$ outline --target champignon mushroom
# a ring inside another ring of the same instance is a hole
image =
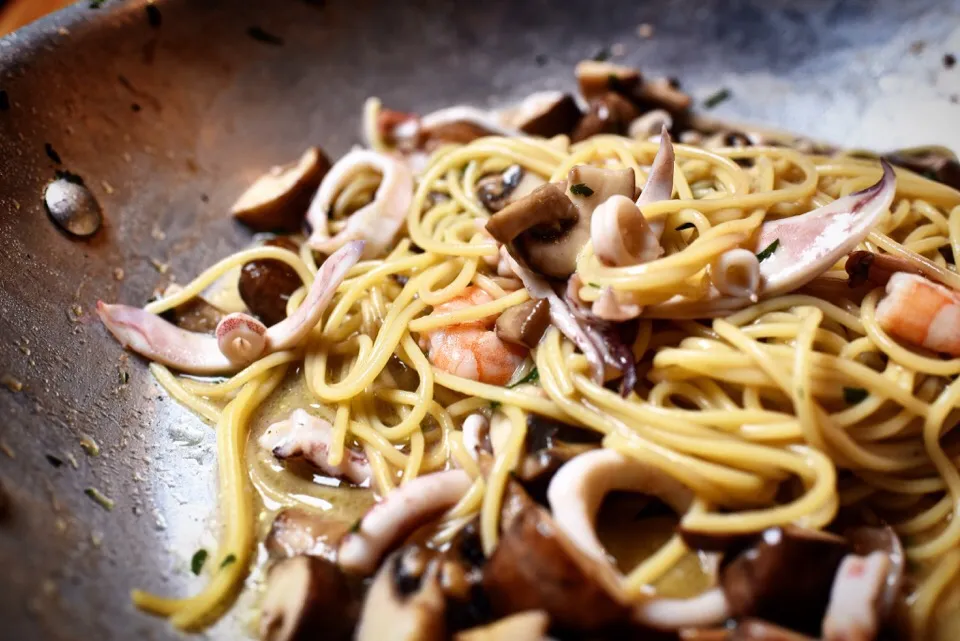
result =
[[[348,530],[348,525],[325,514],[313,512],[300,508],[287,508],[278,513],[265,540],[265,547],[273,558],[287,558],[301,555],[322,557],[332,562],[336,562],[336,550],[338,542]]]
[[[273,167],[253,183],[237,200],[231,208],[231,215],[257,231],[283,230],[292,232],[299,231],[312,196],[331,167],[330,159],[317,147],[309,147],[297,161],[287,165]]]
[[[864,557],[875,552],[882,552],[889,560],[888,572],[885,581],[885,587],[879,603],[879,614],[881,621],[888,619],[894,614],[899,601],[902,596],[906,561],[905,552],[901,542],[895,531],[889,526],[862,526],[848,529],[842,532],[852,546],[855,553]]]
[[[874,641],[882,621],[881,612],[884,608],[883,599],[891,561],[885,553],[877,551],[865,556],[851,554],[844,557],[836,573],[822,627],[824,641]]]
[[[640,112],[634,104],[620,94],[611,91],[590,101],[590,109],[583,117],[571,134],[572,142],[578,142],[599,134],[625,134],[630,124],[639,116]]]
[[[546,613],[540,610],[533,610],[512,615],[492,623],[460,632],[454,636],[454,641],[545,641],[547,631],[550,621]]]
[[[589,238],[589,221],[581,220],[580,212],[557,184],[549,183],[540,187],[528,196],[516,201],[491,217],[486,226],[487,231],[496,239],[506,244],[512,244],[518,253],[531,268],[545,275],[556,278],[567,278],[575,269],[577,255]]]
[[[883,155],[886,160],[893,164],[910,170],[956,189],[960,190],[960,165],[955,154],[945,147],[931,146],[897,150]]]
[[[485,565],[483,583],[495,616],[506,616],[529,610],[545,611],[557,629],[572,632],[592,632],[629,620],[630,612],[615,577],[602,566],[580,552],[557,527],[547,512],[527,499],[507,501],[504,511],[503,532],[496,548]],[[508,494],[523,493],[514,483]]]
[[[325,559],[312,556],[297,556],[277,562],[268,572],[260,622],[260,641],[308,641],[318,638],[328,639],[332,641],[346,641],[350,639],[357,620],[359,608],[359,591],[339,569],[336,565]]]
[[[574,98],[570,94],[557,91],[547,91],[532,94],[515,106],[501,112],[501,118],[514,128],[528,135],[549,138],[557,135],[570,133],[581,118],[581,113]]]
[[[495,213],[501,210],[509,204],[527,196],[540,186],[544,185],[546,181],[536,174],[526,171],[519,165],[512,165],[499,174],[492,174],[484,177],[477,181],[476,189],[478,198],[488,211]]]
[[[404,567],[405,550],[399,550],[385,561],[374,579],[366,596],[355,637],[357,641],[443,641],[447,635],[445,620],[445,600],[440,586],[437,564],[424,564],[420,573],[413,573]]]
[[[203,297],[198,295],[160,315],[182,329],[192,332],[211,334],[215,333],[216,328],[225,313]],[[163,292],[162,297],[171,296],[182,289],[179,285],[171,284]]]
[[[581,95],[589,102],[601,97],[609,92],[614,91],[627,95],[631,94],[640,86],[642,79],[640,72],[636,69],[603,61],[586,60],[578,63],[575,69],[575,73]]]
[[[550,323],[549,303],[542,299],[530,300],[505,310],[501,313],[496,322],[495,329],[497,336],[504,341],[532,348],[536,347]]]
[[[238,284],[239,295],[250,311],[268,326],[274,325],[286,318],[286,309],[289,298],[303,283],[295,270],[279,260],[266,259],[247,262],[242,266]],[[284,236],[267,240],[264,245],[282,248],[293,252],[297,251],[297,245]]]
[[[648,112],[633,120],[628,127],[628,136],[636,140],[646,140],[651,137],[660,135],[664,129],[668,130],[672,128],[673,124],[673,119],[667,111],[658,109]]]
[[[754,544],[733,558],[724,560],[720,573],[720,582],[734,616],[754,616],[798,630],[816,632],[828,602],[831,585],[841,561],[850,551],[850,546],[843,538],[830,533],[791,526],[768,528]]]
[[[675,116],[688,110],[692,101],[691,97],[679,89],[679,84],[675,79],[662,78],[643,83],[636,92],[636,96],[640,104],[647,107],[664,109]]]

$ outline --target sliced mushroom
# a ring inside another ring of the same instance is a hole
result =
[[[501,112],[501,118],[514,128],[528,135],[549,138],[557,135],[570,133],[581,118],[581,113],[574,98],[569,94],[557,91],[547,91],[532,94],[515,106]]]
[[[865,283],[880,286],[885,286],[896,272],[903,272],[922,275],[922,271],[913,263],[903,258],[887,254],[879,254],[868,251],[855,251],[848,256],[845,268],[849,278],[849,287],[857,287]]]
[[[640,85],[642,81],[641,73],[636,69],[603,61],[586,60],[578,63],[575,69],[575,73],[581,95],[589,102],[601,97],[609,92],[614,91],[630,96]]]
[[[816,633],[829,599],[830,588],[842,559],[850,552],[850,546],[843,538],[829,533],[792,526],[768,528],[754,544],[730,560],[725,559],[720,571],[720,583],[735,616],[754,616],[798,630]]]
[[[885,578],[883,592],[878,602],[878,612],[881,623],[888,620],[895,614],[903,595],[906,559],[904,550],[900,540],[895,531],[889,526],[862,526],[845,530],[843,534],[851,544],[855,553],[864,557],[875,552],[881,552],[886,556],[889,562],[887,574]]]
[[[372,583],[366,597],[355,637],[357,641],[443,641],[447,636],[445,620],[445,601],[438,577],[438,567],[434,564],[428,565],[422,575],[412,576],[403,569],[404,550],[400,550],[384,562]]]
[[[600,445],[601,435],[595,432],[576,427],[534,414],[529,414],[527,418],[527,429],[524,447],[524,454],[515,472],[517,478],[529,494],[540,503],[546,504],[546,495],[548,486],[555,474],[563,465],[578,455],[596,448]]]
[[[578,142],[599,134],[615,134],[622,135],[626,133],[630,125],[641,113],[634,104],[620,94],[611,91],[590,101],[590,108],[573,131],[571,135],[572,142]]]
[[[898,150],[882,155],[886,160],[895,165],[906,168],[919,174],[954,188],[960,190],[960,165],[955,154],[945,147],[931,146]]]
[[[500,174],[492,174],[484,177],[477,182],[476,189],[478,197],[489,212],[495,213],[501,210],[509,204],[527,196],[540,186],[544,185],[546,181],[536,174],[526,171],[519,165],[512,165]]]
[[[636,189],[635,174],[632,168],[618,169],[611,169],[601,168],[590,165],[576,165],[569,171],[567,183],[567,195],[576,206],[589,217],[598,206],[614,195],[620,195],[633,199]]]
[[[512,244],[531,268],[545,275],[557,278],[567,278],[575,269],[577,255],[589,238],[589,221],[582,221],[579,210],[564,193],[559,185],[548,183],[537,189],[528,196],[513,203],[491,217],[486,226],[487,231],[496,239],[506,244]]]
[[[339,541],[349,529],[349,525],[328,515],[299,508],[287,508],[278,513],[265,540],[265,546],[270,555],[276,558],[287,558],[301,555],[322,557],[332,562],[336,562],[336,549]]]
[[[493,623],[463,631],[454,636],[454,641],[545,641],[550,621],[546,613],[540,610],[522,612],[502,619]]]
[[[651,108],[662,108],[674,115],[680,114],[688,110],[692,102],[691,97],[679,89],[679,84],[675,79],[661,78],[656,80],[643,83],[636,92],[637,98],[641,105]]]
[[[534,299],[504,310],[497,319],[495,328],[497,336],[504,341],[532,348],[536,347],[550,323],[549,303],[542,299]]]
[[[162,314],[160,316],[186,331],[201,333],[213,334],[224,315],[223,311],[201,296],[196,296]],[[164,290],[162,297],[169,297],[182,289],[179,285],[171,284]]]
[[[240,221],[254,229],[261,231],[283,230],[292,232],[299,231],[314,193],[331,167],[330,159],[317,147],[309,147],[295,163],[274,167],[254,182],[237,200],[231,208],[231,214]]]
[[[286,318],[286,309],[289,298],[303,283],[295,270],[279,260],[266,259],[247,262],[243,265],[238,282],[239,294],[249,310],[268,326],[274,325]],[[264,242],[266,246],[280,247],[295,253],[298,249],[295,243],[285,237],[277,237]]]
[[[260,641],[308,641],[318,638],[328,639],[332,641],[346,641],[350,639],[358,617],[360,602],[359,591],[340,570],[336,565],[322,558],[310,556],[297,556],[277,562],[269,571],[261,610],[260,629]]]
[[[495,616],[506,616],[529,610],[541,610],[546,612],[557,629],[572,632],[590,632],[630,620],[630,612],[615,577],[602,566],[580,552],[557,527],[547,512],[527,499],[523,501],[514,498],[505,505],[504,531],[496,548],[485,566],[483,582]]]
[[[667,111],[658,109],[648,112],[633,120],[628,127],[628,136],[636,140],[646,140],[654,136],[659,136],[664,129],[668,130],[672,128],[673,124],[673,119]]]

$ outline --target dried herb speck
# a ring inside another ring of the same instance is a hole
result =
[[[595,192],[590,187],[583,183],[578,183],[570,186],[570,192],[575,195],[587,197],[591,196]]]
[[[236,562],[236,556],[233,554],[228,554],[223,560],[220,565],[221,570],[222,569]]]
[[[194,575],[199,575],[209,555],[206,549],[198,549],[191,558],[191,570]]]
[[[58,457],[50,454],[46,454],[45,457],[46,459],[53,467],[58,468],[62,466],[64,462]]]
[[[102,494],[98,489],[91,487],[89,487],[84,490],[85,494],[104,509],[110,512],[113,508],[115,503],[112,499]]]
[[[726,88],[723,88],[705,99],[703,104],[706,109],[711,109],[730,98],[732,94],[730,90]]]
[[[283,46],[284,42],[283,38],[270,33],[258,26],[250,26],[247,31],[247,35],[257,41],[274,46]]]

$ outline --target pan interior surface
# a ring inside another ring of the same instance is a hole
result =
[[[616,60],[658,75],[676,76],[699,103],[725,88],[731,96],[709,113],[740,122],[757,122],[851,147],[880,149],[935,144],[960,149],[960,128],[946,126],[960,115],[960,71],[943,65],[943,55],[960,49],[960,7],[935,0],[785,1],[738,0],[715,5],[690,0],[665,3],[624,1],[547,3],[542,0],[402,3],[223,0],[112,1],[82,2],[0,40],[0,383],[0,482],[7,506],[0,522],[0,558],[6,559],[0,610],[6,639],[179,639],[166,622],[137,612],[128,593],[134,587],[171,595],[193,595],[204,583],[189,570],[194,551],[215,545],[216,466],[213,430],[159,389],[143,361],[122,351],[95,319],[96,300],[140,304],[170,282],[186,282],[207,266],[250,242],[250,234],[226,214],[232,201],[269,166],[287,162],[315,143],[337,158],[359,140],[361,104],[371,94],[398,109],[423,112],[452,103],[499,105],[541,89],[571,89],[574,63],[615,49]],[[79,177],[104,212],[104,227],[87,241],[68,236],[50,221],[42,199],[47,183],[66,175]],[[208,632],[211,638],[232,639],[251,634],[247,609],[242,605]]]

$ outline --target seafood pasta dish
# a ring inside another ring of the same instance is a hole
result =
[[[781,132],[731,126],[696,113],[677,83],[606,62],[586,61],[576,67],[577,95],[545,91],[498,110],[454,106],[425,114],[394,111],[371,97],[363,108],[363,143],[333,162],[317,146],[261,177],[239,196],[231,214],[258,233],[252,246],[221,259],[183,286],[169,286],[143,307],[98,303],[101,322],[124,346],[146,358],[159,385],[215,428],[218,469],[217,548],[195,553],[190,563],[204,584],[193,596],[132,593],[135,606],[189,632],[210,626],[236,603],[264,641],[320,639],[491,640],[591,639],[792,640],[956,639],[960,633],[960,444],[953,429],[960,418],[960,191],[960,165],[947,150],[934,147],[878,154],[850,152]]]

